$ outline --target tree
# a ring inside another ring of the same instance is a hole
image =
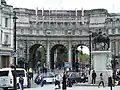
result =
[[[58,59],[57,63],[59,67],[63,67],[64,62],[67,61],[68,57],[68,55],[67,55],[65,47],[61,46],[60,45],[57,49],[57,61]]]
[[[78,55],[80,60],[85,61],[89,60],[89,55],[88,55],[84,53],[82,55],[79,51]]]
[[[43,67],[45,62],[46,62],[45,55],[45,51],[43,47],[39,47],[37,50],[37,51],[36,55],[37,53],[36,60],[37,58],[37,63],[40,62],[39,64],[39,68],[40,66]]]

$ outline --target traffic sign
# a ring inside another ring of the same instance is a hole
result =
[[[64,62],[64,67],[68,68],[72,68],[72,63],[70,62]]]
[[[12,57],[16,57],[16,52],[14,51],[12,51],[11,54]]]

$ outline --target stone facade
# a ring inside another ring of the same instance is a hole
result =
[[[0,68],[7,67],[11,66],[9,65],[12,64],[12,59],[11,54],[13,47],[13,25],[12,21],[13,23],[12,16],[13,10],[13,6],[7,5],[5,1],[4,0],[0,0]]]
[[[41,45],[45,48],[46,54],[47,63],[48,67],[50,67],[51,59],[51,49],[57,45],[62,45],[67,48],[68,52],[68,61],[71,62],[72,60],[72,49],[73,45],[74,47],[78,45],[85,45],[89,47],[89,39],[90,31],[95,32],[96,32],[100,29],[104,32],[108,34],[109,34],[111,42],[110,43],[110,50],[115,54],[120,57],[120,45],[119,47],[120,39],[119,35],[120,33],[120,27],[119,29],[120,21],[120,16],[119,14],[107,13],[109,12],[105,9],[100,9],[84,10],[84,15],[81,14],[83,14],[81,10],[47,10],[41,11],[43,10],[38,10],[38,15],[36,18],[36,13],[34,9],[20,8],[14,8],[14,9],[17,13],[17,18],[18,16],[17,23],[17,61],[25,61],[25,63],[32,61],[32,53],[30,52],[35,52],[36,48],[37,48]],[[3,47],[5,42],[3,38],[8,37],[5,34],[5,32],[11,32],[9,43],[9,49],[5,48],[10,53],[13,44],[12,39],[12,30],[13,24],[11,20],[12,20],[12,6],[6,5],[6,1],[2,0],[2,5],[0,5],[0,13],[2,13],[0,17],[1,23],[0,21],[0,26],[2,32],[1,33],[1,47]],[[9,24],[9,28],[5,27],[4,17],[8,17]]]
[[[25,58],[24,55],[25,55],[24,50],[26,48],[25,46],[25,42],[29,43],[28,44],[27,48],[28,54],[27,62],[30,58],[29,57],[29,50],[33,45],[38,44],[44,46],[46,51],[47,62],[50,63],[50,50],[56,45],[60,44],[65,46],[68,50],[68,60],[70,63],[72,59],[71,56],[72,52],[71,47],[77,45],[83,44],[89,47],[89,31],[96,32],[100,29],[104,32],[108,34],[109,34],[111,40],[111,49],[113,52],[113,54],[115,50],[118,55],[120,50],[118,45],[119,41],[119,33],[120,35],[119,28],[119,14],[115,14],[107,13],[109,12],[105,9],[100,9],[84,10],[84,16],[82,16],[82,11],[80,10],[74,11],[76,10],[44,10],[44,14],[42,17],[42,10],[38,10],[38,15],[36,18],[35,12],[36,11],[32,9],[18,8],[13,9],[17,12],[17,15],[19,19],[17,21],[17,34],[18,48],[18,52],[20,51],[22,53],[18,53],[18,55],[18,59],[21,58]],[[114,47],[117,49],[115,49],[112,46],[113,45],[112,42],[115,35],[115,37],[116,43]],[[113,22],[108,20],[111,18],[113,19],[114,16],[117,19]]]

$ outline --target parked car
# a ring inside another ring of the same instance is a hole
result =
[[[14,69],[12,68],[3,68],[1,69],[0,70],[0,87],[4,89],[2,90],[6,90],[10,88],[13,89],[14,88],[13,83],[14,85]],[[25,69],[20,68],[16,68],[16,78],[17,82],[16,80],[17,86],[18,89],[19,87],[19,80],[20,76],[22,76],[24,80],[24,82],[23,86],[26,87],[28,86],[27,77],[27,73]]]
[[[84,77],[82,77],[82,76],[80,72],[68,72],[67,76],[68,76],[68,79],[71,81],[72,84],[80,82],[78,83],[87,82],[88,81],[88,77],[84,76]],[[83,78],[85,78],[83,79]],[[84,81],[83,81],[84,80]]]
[[[39,75],[37,75],[36,79],[35,77],[35,82],[36,84],[40,84],[41,78],[42,77],[43,77],[43,81],[45,84],[48,83],[54,83],[55,81],[55,75],[52,73],[43,73]]]
[[[81,77],[80,77],[79,73],[75,72],[69,72],[67,75],[69,80],[70,80],[72,84],[76,83],[81,81]]]

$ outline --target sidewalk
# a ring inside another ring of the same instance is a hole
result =
[[[91,84],[87,82],[85,83],[75,83],[74,86],[98,86],[98,84]],[[107,86],[107,84],[104,85]]]

